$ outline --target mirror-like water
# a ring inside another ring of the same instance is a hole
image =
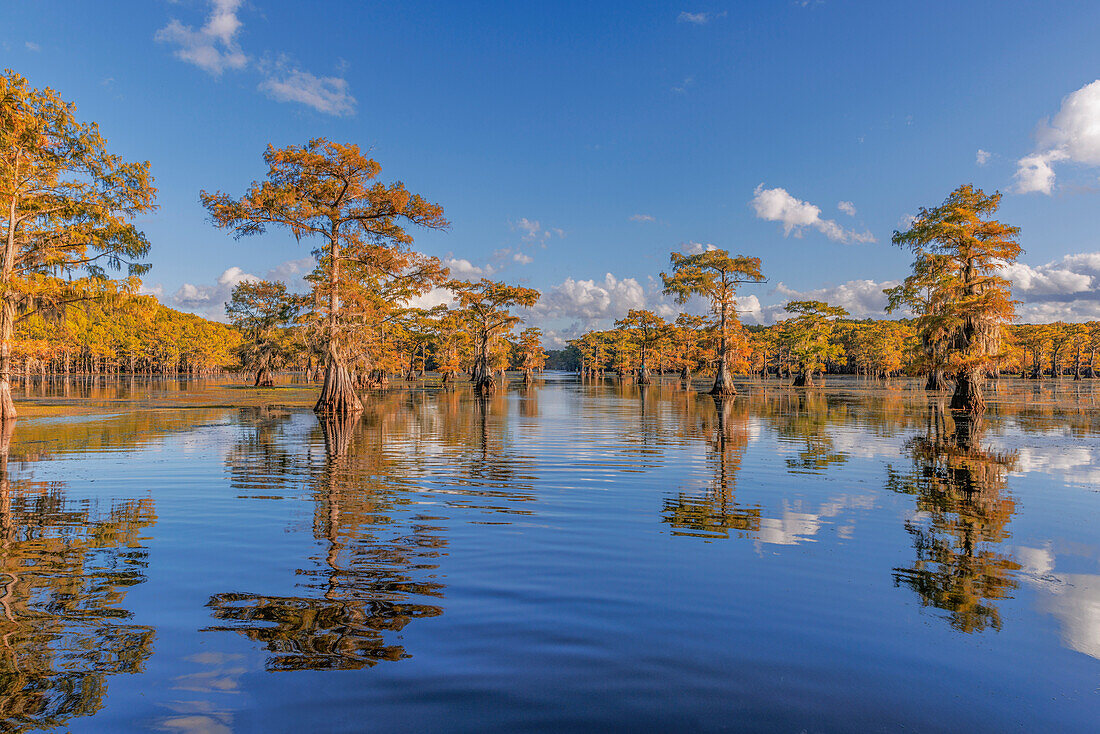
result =
[[[261,392],[207,382],[50,383],[26,387],[24,417],[0,439],[0,717],[11,730],[320,731],[533,730],[1086,731],[1100,713],[1100,385],[1002,381],[981,424],[958,424],[916,384],[834,379],[809,392],[756,381],[722,404],[672,383],[645,388],[551,374],[539,385],[478,400],[467,390],[397,389],[371,397],[359,419],[322,423],[308,410],[313,387],[288,385]]]

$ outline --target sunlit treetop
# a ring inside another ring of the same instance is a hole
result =
[[[239,200],[222,193],[200,192],[201,200],[218,226],[231,229],[237,237],[261,233],[270,225],[286,226],[297,239],[312,236],[331,238],[336,227],[349,256],[354,257],[357,249],[387,244],[391,246],[409,245],[413,239],[403,226],[408,223],[432,229],[442,229],[448,226],[442,207],[408,191],[400,181],[389,184],[376,180],[382,170],[378,162],[362,154],[357,145],[336,143],[316,137],[305,145],[276,148],[269,145],[263,157],[269,169],[265,180],[253,184]]]
[[[713,306],[733,307],[737,285],[748,282],[764,282],[765,278],[761,270],[760,258],[740,256],[731,257],[726,250],[716,249],[689,255],[673,252],[670,256],[672,274],[661,273],[665,292],[674,295],[678,303],[684,304],[694,295],[699,295],[711,300]]]

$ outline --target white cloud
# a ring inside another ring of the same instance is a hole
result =
[[[984,166],[990,159],[992,154],[989,152],[982,149],[978,149],[976,153],[976,164],[979,166]]]
[[[517,252],[513,254],[513,260],[518,263],[525,265],[532,263],[534,259],[532,257],[525,254],[521,252]]]
[[[876,281],[868,279],[848,281],[839,285],[804,291],[792,290],[780,281],[772,292],[782,297],[782,303],[794,300],[817,300],[845,308],[851,317],[859,319],[871,317],[876,318],[886,318],[885,309],[888,302],[883,290],[897,285],[898,281]],[[776,304],[771,315],[784,318],[788,315],[782,312],[782,304]]]
[[[851,201],[840,201],[837,206],[838,210],[847,215],[854,217],[856,214],[856,209],[854,205]]]
[[[701,243],[693,241],[690,241],[680,244],[679,248],[683,254],[694,255],[719,249],[718,247],[710,243]]]
[[[1018,320],[1022,322],[1041,323],[1056,321],[1081,322],[1100,318],[1100,251],[1067,255],[1058,260],[1036,266],[1018,262],[1003,266],[999,273],[1012,282],[1014,296],[1023,302],[1017,306]]]
[[[1016,190],[1020,193],[1040,192],[1050,195],[1055,181],[1054,163],[1068,161],[1090,166],[1100,166],[1100,80],[1096,80],[1065,97],[1058,112],[1051,121],[1044,120],[1039,123],[1035,135],[1037,143],[1035,151],[1019,160],[1016,176]]]
[[[223,271],[212,284],[201,284],[183,283],[171,296],[165,297],[163,285],[143,286],[141,292],[148,295],[155,295],[167,306],[199,314],[209,319],[225,321],[224,307],[231,295],[233,288],[240,282],[262,280],[259,276],[247,272],[238,266],[231,266]],[[284,281],[291,292],[308,292],[310,287],[303,277],[312,271],[316,264],[312,256],[286,261],[267,271],[262,279],[270,281]]]
[[[296,68],[283,71],[278,71],[264,79],[257,87],[270,98],[279,102],[297,102],[308,106],[321,113],[337,116],[350,115],[355,111],[356,100],[350,93],[347,81],[339,77],[319,77]]]
[[[243,0],[209,0],[210,12],[205,24],[199,30],[173,19],[155,34],[155,40],[175,46],[174,56],[215,76],[220,76],[226,69],[244,69],[250,66],[250,58],[242,49],[238,41],[238,34],[243,24],[237,15]],[[274,63],[262,60],[251,66],[264,75],[257,88],[275,101],[304,104],[321,113],[339,116],[353,114],[357,100],[351,95],[347,80],[336,76],[318,76],[298,68],[283,55]]]
[[[29,41],[25,42],[26,49],[32,52],[36,52],[40,51],[40,46],[36,43]]]
[[[571,277],[546,291],[534,310],[546,317],[580,319],[589,321],[601,319],[620,318],[630,309],[645,308],[646,296],[643,286],[634,278],[619,279],[607,272],[602,280],[576,280]]]
[[[1100,253],[1093,253],[1091,263],[1086,260],[1075,262],[1070,258],[1080,259],[1087,256],[1068,256],[1060,262],[1053,262],[1035,267],[1019,262],[1004,265],[1000,269],[1000,274],[1012,281],[1014,293],[1018,296],[1029,297],[1033,299],[1045,296],[1075,294],[1091,290],[1095,276],[1086,271],[1090,270],[1100,274]]]
[[[651,223],[656,221],[656,218],[654,216],[647,214],[635,214],[629,217],[630,221],[639,222],[646,222]]]
[[[538,244],[544,247],[551,238],[555,236],[560,239],[565,237],[565,232],[562,228],[550,227],[544,228],[538,220],[532,220],[524,217],[510,224],[512,230],[521,232],[521,242],[529,245]]]
[[[210,285],[199,285],[184,283],[171,297],[168,305],[187,311],[193,312],[215,320],[225,320],[224,308],[230,297],[233,289],[240,282],[261,280],[258,276],[247,273],[240,267],[234,266],[228,268],[217,278],[215,283]]]
[[[831,240],[844,243],[868,243],[877,241],[870,232],[859,233],[852,230],[846,230],[835,221],[821,218],[821,208],[796,198],[780,187],[767,189],[761,184],[756,187],[751,204],[758,218],[782,223],[785,236],[801,237],[805,227],[813,227]]]
[[[692,12],[682,11],[677,18],[677,22],[682,23],[687,23],[697,25],[704,25],[715,19],[723,17],[727,15],[727,11],[722,11],[717,13],[705,12]]]
[[[491,266],[487,265],[483,267],[474,265],[470,260],[455,258],[449,255],[442,258],[442,264],[450,270],[451,277],[459,279],[479,278],[490,275],[495,271]]]
[[[217,76],[227,69],[241,69],[247,65],[248,59],[237,43],[236,36],[242,24],[237,15],[242,0],[210,0],[211,10],[205,25],[197,30],[174,19],[156,33],[155,39],[160,42],[176,45],[175,56],[184,61],[195,65],[213,75]]]
[[[425,294],[410,299],[406,305],[410,308],[418,308],[429,309],[439,305],[446,305],[450,306],[454,301],[454,297],[452,292],[444,288],[435,287]]]
[[[1051,193],[1055,179],[1055,172],[1051,163],[1063,160],[1067,157],[1062,151],[1049,151],[1044,153],[1033,154],[1020,159],[1015,177],[1017,183],[1016,188],[1017,193],[1029,193],[1038,192],[1047,194]]]

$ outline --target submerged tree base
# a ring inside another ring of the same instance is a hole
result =
[[[330,364],[326,369],[325,377],[320,397],[314,407],[316,413],[324,415],[345,415],[362,412],[363,406],[357,394],[351,377],[346,367],[340,365]]]
[[[254,384],[255,387],[270,387],[274,386],[274,381],[270,373],[267,369],[263,369],[257,372]]]
[[[17,414],[11,394],[10,383],[8,380],[0,380],[0,422],[4,423],[16,420]]]
[[[986,407],[982,387],[982,379],[980,375],[970,371],[964,371],[956,374],[955,389],[950,404],[950,409],[954,412],[976,415],[984,413]]]
[[[926,381],[925,390],[937,392],[944,390],[949,386],[947,381],[942,371],[934,370],[929,373]]]
[[[727,382],[725,385],[717,381],[708,393],[716,398],[732,397],[737,395],[737,391],[732,382]]]
[[[812,373],[813,372],[806,370],[799,372],[793,382],[793,387],[813,387],[814,385]]]

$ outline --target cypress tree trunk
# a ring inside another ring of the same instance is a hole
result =
[[[6,297],[0,305],[0,422],[14,421],[17,415],[11,393],[10,385],[12,373],[11,344],[14,330],[14,304]]]
[[[813,387],[813,378],[812,369],[803,366],[799,371],[793,382],[793,387]]]
[[[946,380],[942,370],[938,369],[934,369],[929,372],[925,387],[926,391],[942,391],[947,387]]]
[[[735,396],[737,392],[728,370],[727,359],[727,347],[726,306],[723,302],[720,309],[719,320],[720,343],[718,367],[715,382],[710,392],[711,395],[718,397]]]
[[[337,357],[334,347],[330,347],[321,393],[317,402],[314,407],[314,412],[325,415],[346,415],[354,413],[359,413],[364,409],[356,391],[350,373]]]
[[[979,414],[985,411],[985,404],[982,386],[982,376],[980,370],[967,369],[957,373],[955,379],[955,390],[950,403],[951,410],[970,414]]]
[[[263,366],[257,371],[254,386],[257,387],[271,387],[274,383],[271,375],[267,367]]]
[[[480,341],[479,355],[476,363],[473,377],[475,385],[475,390],[479,392],[491,392],[495,390],[497,386],[492,371],[488,366],[487,344],[488,334],[484,333]]]
[[[329,254],[331,259],[328,325],[328,349],[324,381],[320,395],[314,407],[316,413],[327,415],[347,415],[353,413],[360,413],[363,409],[350,374],[346,366],[339,356],[336,342],[337,322],[337,314],[340,306],[337,291],[339,280],[339,257],[336,225],[333,224],[332,233],[329,239]]]

